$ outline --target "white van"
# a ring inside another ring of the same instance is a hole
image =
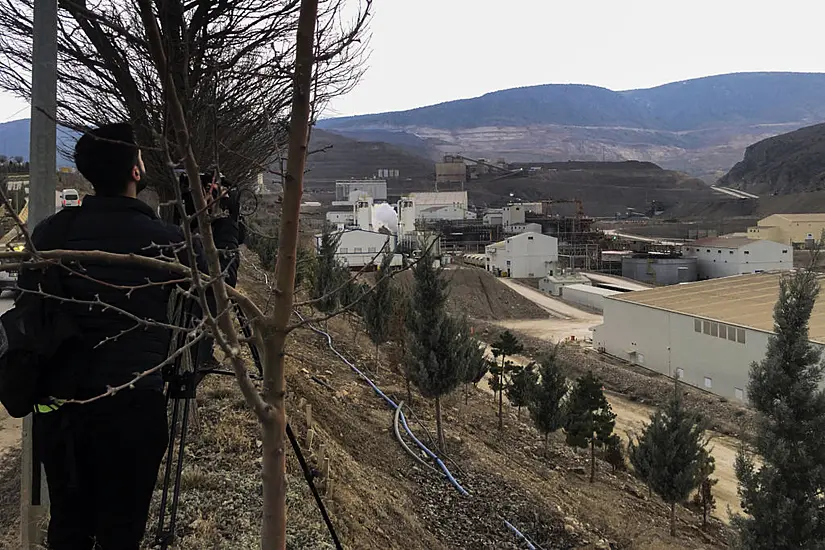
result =
[[[65,189],[62,193],[62,207],[75,207],[80,206],[80,197],[78,191],[74,189]]]

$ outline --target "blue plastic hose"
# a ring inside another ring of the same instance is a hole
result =
[[[384,399],[393,410],[397,409],[398,405],[388,396],[367,376],[335,348],[333,344],[331,335],[308,323],[309,328],[318,334],[326,338],[329,348],[346,364],[368,384],[380,397]],[[445,476],[456,489],[464,496],[469,496],[469,494],[458,482],[451,473],[442,460],[417,438],[409,427],[405,416],[402,411],[400,414],[400,419],[405,431],[418,447],[434,460]],[[517,536],[526,543],[529,550],[537,550],[536,546],[520,531],[507,520],[503,520],[506,526]],[[295,311],[296,316],[302,321],[306,320],[299,312]]]
[[[397,409],[398,405],[388,396],[367,376],[336,349],[333,345],[331,336],[327,333],[309,324],[309,328],[318,334],[326,338],[329,348],[358,375],[381,397],[382,397],[393,410]],[[421,450],[434,460],[450,483],[464,496],[469,496],[469,494],[459,483],[454,477],[441,459],[421,442],[413,433],[409,427],[405,416],[402,411],[400,418],[405,431]],[[304,319],[299,312],[295,311],[295,313],[303,322]]]

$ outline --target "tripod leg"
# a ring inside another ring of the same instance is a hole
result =
[[[172,466],[172,462],[174,454],[175,441],[177,433],[177,425],[180,407],[180,399],[172,398],[174,401],[171,421],[169,441],[166,455],[164,475],[160,505],[158,516],[159,516],[156,534],[156,542],[165,550],[171,542],[171,531],[165,528],[165,521],[167,514],[168,493],[171,480]]]
[[[251,339],[252,331],[247,318],[243,312],[242,308],[236,303],[235,305],[236,315],[240,322],[243,333],[248,342],[248,346],[260,376],[263,376],[263,372],[262,363],[258,349],[253,343]]]
[[[170,542],[173,537],[175,531],[177,514],[180,492],[185,444],[188,426],[191,399],[187,398],[184,402],[184,407],[179,440],[175,478],[172,499],[172,505],[169,524]]]

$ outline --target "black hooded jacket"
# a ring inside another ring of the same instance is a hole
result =
[[[83,335],[83,344],[76,350],[62,350],[58,370],[71,374],[77,385],[73,389],[79,397],[96,395],[107,388],[129,382],[136,373],[145,371],[161,363],[168,355],[171,333],[167,328],[141,325],[137,318],[167,323],[170,293],[181,276],[172,272],[134,265],[84,261],[73,267],[79,274],[61,271],[64,290],[68,297],[83,302],[66,304],[74,315]],[[64,242],[63,249],[107,252],[155,257],[177,257],[182,264],[189,265],[189,256],[183,244],[184,238],[180,228],[159,219],[151,208],[140,200],[126,197],[108,197],[86,196],[80,208],[65,209],[38,224],[32,236],[36,249],[49,249],[48,243]],[[158,371],[135,383],[136,388],[163,390],[162,374]],[[38,271],[25,271],[20,275],[19,286],[24,289],[36,289],[40,275]],[[74,216],[65,235],[55,235],[56,227],[65,224],[55,223],[59,216]],[[18,300],[41,299],[45,298],[24,292]],[[197,250],[199,269],[206,270],[201,251]],[[147,286],[147,282],[168,284]],[[128,292],[128,287],[137,287],[144,286]]]

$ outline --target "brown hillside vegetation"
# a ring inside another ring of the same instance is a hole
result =
[[[703,220],[710,219],[721,219],[733,217],[752,217],[759,218],[778,213],[804,213],[825,211],[825,191],[813,191],[774,196],[770,195],[763,195],[756,199],[734,199],[716,198],[712,200],[686,201],[665,212],[664,216],[670,218]]]
[[[553,167],[543,172],[525,177],[494,180],[481,180],[466,184],[471,200],[477,205],[500,206],[513,197],[529,201],[549,198],[582,200],[585,213],[591,216],[611,216],[630,207],[642,211],[646,210],[654,200],[666,206],[678,204],[686,200],[713,199],[713,192],[702,181],[682,173],[663,169],[651,163],[633,162],[614,163],[573,162],[548,165]],[[575,213],[563,205],[557,213],[570,214]]]
[[[368,141],[359,141],[315,128],[312,133],[310,148],[312,152],[307,159],[307,184],[311,187],[322,185],[331,186],[336,179],[357,179],[375,177],[379,169],[398,169],[400,178],[405,180],[410,178],[415,181],[432,181],[434,177],[435,165],[430,159],[407,151],[388,143]]]
[[[547,312],[529,300],[498,282],[493,275],[481,269],[452,265],[445,270],[445,276],[450,282],[447,307],[456,315],[467,315],[470,319],[483,320],[540,319],[549,317]],[[409,288],[412,283],[412,272],[405,272],[398,276],[399,282]]]
[[[774,192],[782,194],[825,190],[825,163],[822,158],[825,153],[825,124],[817,124],[765,139],[751,145],[746,149],[743,160],[739,162],[719,181],[720,185],[728,186],[750,191],[757,194],[764,193],[769,194]]]

